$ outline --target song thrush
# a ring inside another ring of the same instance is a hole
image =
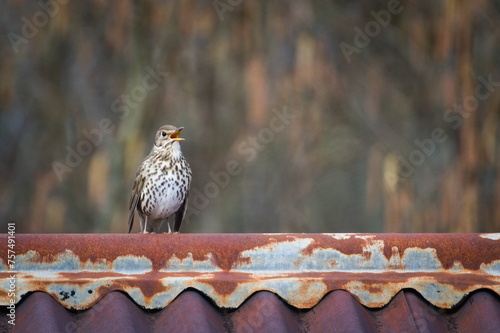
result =
[[[153,148],[138,169],[130,201],[129,234],[133,225],[135,210],[137,210],[140,221],[141,233],[158,233],[163,222],[167,220],[169,233],[178,232],[186,211],[188,194],[192,175],[190,167],[182,153],[179,141],[184,140],[178,136],[183,127],[176,128],[170,125],[164,125],[157,131]],[[168,218],[175,213],[175,221],[172,230]]]

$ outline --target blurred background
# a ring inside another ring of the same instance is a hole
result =
[[[17,232],[43,233],[82,232],[127,232],[128,200],[138,166],[151,149],[156,130],[165,123],[184,127],[182,149],[194,172],[187,217],[181,232],[498,232],[500,228],[500,2],[488,0],[419,2],[401,1],[254,1],[228,0],[204,1],[4,0],[0,2],[0,228],[6,232],[8,222],[16,222]]]

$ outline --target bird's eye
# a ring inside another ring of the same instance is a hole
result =
[[[167,135],[168,134],[164,131],[162,131],[161,134],[163,137],[166,137]]]

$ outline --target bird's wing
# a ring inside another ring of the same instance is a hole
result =
[[[134,183],[134,188],[133,186],[132,194],[130,199],[129,208],[130,214],[128,224],[129,228],[128,232],[130,233],[132,229],[134,219],[135,211],[138,205],[145,181],[144,177],[139,175],[136,179]]]
[[[188,201],[188,197],[189,191],[188,191],[182,204],[176,212],[175,215],[175,221],[173,231],[175,232],[179,232],[181,224],[186,212]]]

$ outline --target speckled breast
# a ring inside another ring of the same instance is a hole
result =
[[[162,172],[156,172],[148,177],[145,186],[144,197],[141,201],[142,205],[142,210],[149,218],[156,219],[160,219],[167,218],[176,212],[181,206],[188,191],[190,183],[190,175],[183,164],[180,162],[173,164],[173,168],[166,165],[160,169]]]

